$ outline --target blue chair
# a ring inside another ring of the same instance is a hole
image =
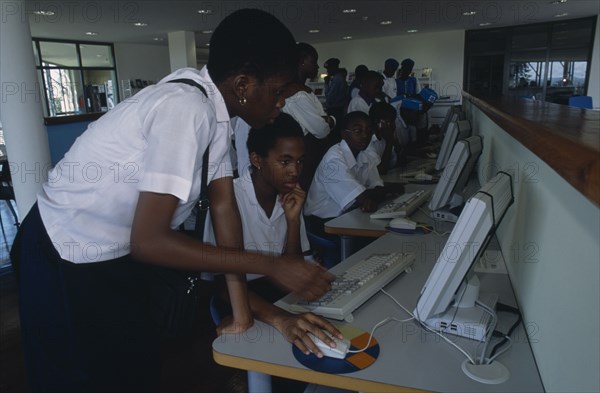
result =
[[[592,97],[590,96],[573,96],[568,98],[568,105],[572,107],[575,107],[589,109],[593,109],[592,101]]]
[[[249,370],[247,371],[248,393],[272,393],[272,386],[271,375],[261,373]],[[219,325],[221,322],[221,317],[218,312],[216,297],[213,295],[210,300],[210,313],[212,318],[215,325]]]
[[[340,246],[335,242],[316,235],[308,231],[307,232],[307,236],[313,252],[317,252],[322,260],[323,266],[327,269],[331,268],[340,262],[341,259],[340,254]]]

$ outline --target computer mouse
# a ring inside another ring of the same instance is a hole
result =
[[[419,173],[414,176],[414,178],[415,180],[420,181],[431,181],[433,178],[433,176],[429,174],[425,173]]]
[[[390,221],[389,226],[390,227],[396,229],[415,230],[417,225],[414,221],[401,217],[397,218],[395,218]]]
[[[330,347],[329,345],[312,334],[313,333],[308,332],[308,334],[311,339],[317,346],[323,354],[324,356],[329,357],[340,359],[344,359],[350,347],[350,341],[346,339],[340,339],[331,335],[327,332],[325,332],[336,344],[335,348]]]

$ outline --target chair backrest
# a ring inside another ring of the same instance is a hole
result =
[[[573,97],[569,97],[568,104],[569,106],[583,108],[589,109],[593,109],[592,101],[592,97],[590,96],[571,96]]]

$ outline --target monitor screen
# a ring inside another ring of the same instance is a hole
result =
[[[430,210],[434,212],[449,205],[450,209],[461,206],[463,202],[462,193],[473,169],[482,151],[482,140],[480,136],[472,136],[457,143],[452,151],[452,153],[436,187],[429,205]],[[438,216],[433,218],[444,218]]]
[[[476,260],[484,250],[495,229],[513,200],[512,181],[509,175],[504,172],[500,172],[485,185],[471,198],[467,201],[463,210],[422,290],[414,312],[415,317],[421,322],[435,329],[450,333],[478,339],[482,336],[469,337],[472,333],[460,326],[452,326],[452,322],[458,322],[457,310],[450,310],[453,306],[460,308],[473,308],[474,304],[458,305],[466,291],[466,285],[461,286],[465,281],[467,274]],[[445,313],[450,315],[446,318],[451,322],[444,322],[444,317],[439,317]],[[479,299],[478,287],[474,300]],[[463,318],[462,322],[467,323]]]
[[[448,161],[452,151],[457,142],[471,136],[471,126],[469,120],[457,120],[459,121],[450,122],[442,143],[436,162],[435,169],[438,171],[444,169]]]

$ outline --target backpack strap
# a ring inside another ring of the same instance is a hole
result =
[[[196,216],[195,225],[193,233],[195,238],[203,240],[204,228],[209,207],[209,203],[207,185],[209,158],[209,152],[210,144],[205,150],[203,157],[201,179],[201,185],[199,201],[197,202],[196,211]],[[196,87],[207,97],[207,93],[203,86],[191,79],[182,78],[169,81],[165,83],[181,83]]]

